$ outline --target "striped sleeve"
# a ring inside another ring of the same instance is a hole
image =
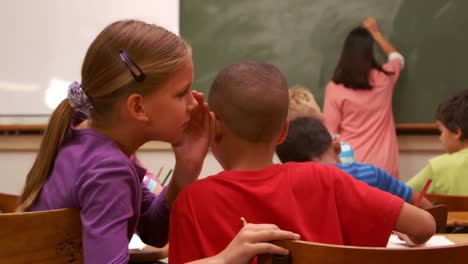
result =
[[[385,171],[377,167],[374,167],[374,168],[376,172],[378,182],[377,183],[377,188],[391,193],[401,198],[407,202],[409,202],[411,198],[412,194],[412,190],[409,186],[395,178],[391,175]]]
[[[412,190],[409,186],[395,178],[385,171],[375,166],[368,164],[355,163],[353,164],[337,164],[338,167],[354,177],[356,179],[364,182],[371,186],[392,194],[399,197],[407,202],[410,201],[412,194]]]

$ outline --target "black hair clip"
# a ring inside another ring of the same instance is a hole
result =
[[[135,80],[135,81],[140,82],[144,80],[146,76],[145,75],[144,73],[134,60],[126,53],[123,49],[119,48],[119,54],[120,58],[127,68],[128,70]],[[133,71],[131,66],[132,66],[137,69],[139,73],[137,74]]]

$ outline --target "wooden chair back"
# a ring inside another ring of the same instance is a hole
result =
[[[302,241],[278,241],[273,243],[290,250],[290,256],[286,258],[281,256],[263,255],[258,256],[258,264],[308,264],[312,263],[329,264],[391,264],[400,263],[423,264],[458,264],[467,263],[468,255],[468,244],[439,247],[423,248],[425,247],[403,249],[387,248],[353,247],[322,244]]]
[[[0,263],[83,263],[82,234],[82,228],[79,209],[60,209],[58,210],[18,213],[4,213],[0,214]]]
[[[16,195],[7,194],[3,193],[0,193],[0,213],[8,213],[15,212],[17,207],[17,202],[19,197]]]
[[[456,196],[450,195],[436,194],[430,193],[432,194],[426,194],[425,197],[432,202],[438,204],[443,204],[447,205],[448,209],[448,211],[468,211],[468,196]]]
[[[434,217],[437,226],[436,229],[436,233],[446,233],[448,210],[447,206],[443,204],[439,204],[425,209],[427,211]]]

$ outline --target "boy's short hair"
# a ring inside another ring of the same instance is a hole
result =
[[[316,102],[314,96],[309,89],[303,86],[299,85],[293,85],[289,90],[289,103],[288,120],[292,121],[293,120],[298,117],[307,116],[316,118],[323,121],[323,116],[321,112],[320,108]]]
[[[258,142],[267,143],[277,139],[282,130],[287,118],[288,106],[288,87],[286,79],[283,75],[274,65],[266,63],[254,61],[244,61],[227,67],[218,74],[212,84],[209,94],[208,103],[210,108],[223,123],[227,127],[238,137],[249,142]]]
[[[328,150],[332,143],[332,138],[329,132],[320,120],[310,117],[299,117],[289,123],[288,135],[284,141],[276,147],[276,151],[279,158],[283,163],[288,162],[305,162],[310,161],[316,158],[319,158]]]
[[[440,121],[450,131],[455,133],[459,129],[461,130],[462,134],[459,140],[463,141],[468,135],[468,90],[463,90],[448,98],[440,104],[438,106],[435,116],[436,120]]]

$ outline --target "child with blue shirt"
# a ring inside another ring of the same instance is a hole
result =
[[[331,135],[321,121],[317,119],[309,117],[301,117],[290,122],[287,138],[281,144],[277,145],[276,150],[278,156],[283,163],[290,162],[301,162],[314,161],[333,164],[350,175],[359,180],[365,182],[369,185],[398,196],[407,202],[413,204],[419,196],[418,192],[414,191],[408,186],[395,178],[385,171],[375,166],[368,164],[355,163],[349,164],[342,164],[339,155],[341,150],[339,144],[333,141]],[[431,203],[424,197],[419,205],[424,208],[431,206]]]
[[[296,85],[288,89],[289,99],[288,120],[291,121],[299,117],[312,117],[317,119],[323,122],[323,115],[318,105],[315,100],[314,96],[310,90],[303,86],[299,85]],[[339,142],[342,150],[339,155],[342,164],[351,164],[355,162],[354,151],[352,147],[346,142],[341,140],[340,136],[337,134],[332,134],[333,141]]]
[[[105,28],[92,43],[87,52],[83,62],[81,84],[75,81],[69,86],[68,95],[52,114],[35,161],[29,173],[21,196],[18,211],[34,211],[64,208],[80,208],[83,234],[84,263],[127,263],[129,259],[128,242],[136,231],[145,243],[154,246],[164,246],[168,240],[169,217],[171,204],[184,187],[197,179],[209,147],[209,134],[210,116],[202,94],[192,90],[193,68],[191,48],[185,41],[162,27],[135,20],[125,20],[113,23]],[[141,182],[147,171],[129,158],[139,147],[152,139],[172,143],[176,163],[173,176],[168,186],[158,196],[151,193]],[[241,232],[224,253],[214,257],[231,264],[236,261],[228,258],[247,245],[273,239],[295,239],[297,235],[279,230],[273,226],[255,226],[261,230],[271,230],[270,235],[250,238]],[[272,251],[284,254],[284,249],[263,247],[241,255],[249,257],[258,253]],[[85,127],[78,126],[85,116],[90,123]]]
[[[463,90],[452,96],[447,99],[438,106],[435,117],[437,125],[440,131],[440,140],[447,154],[441,155],[430,160],[426,167],[422,169],[419,173],[408,182],[409,186],[416,190],[421,190],[429,178],[433,180],[428,189],[428,193],[433,193],[451,195],[468,196],[468,176],[467,178],[468,165],[468,90]]]

